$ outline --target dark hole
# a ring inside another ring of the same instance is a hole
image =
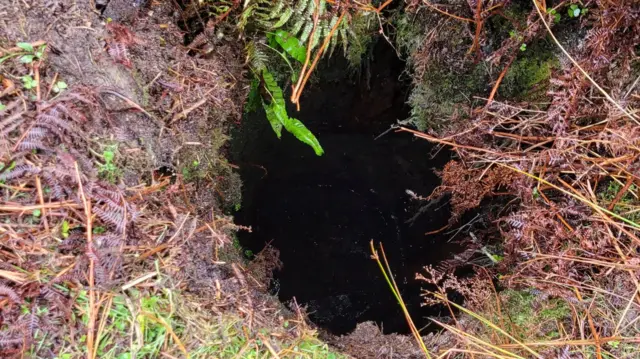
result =
[[[198,1],[188,0],[177,0],[176,2],[182,11],[180,12],[181,16],[177,23],[178,27],[184,32],[184,38],[183,43],[186,47],[191,44],[197,36],[201,34],[204,30],[205,25],[210,17],[209,11],[201,11]],[[193,56],[195,53],[192,49],[188,53]]]
[[[423,285],[414,278],[424,265],[435,264],[461,249],[443,235],[424,235],[446,225],[450,216],[448,203],[444,201],[419,214],[419,210],[425,203],[411,199],[406,190],[427,196],[440,182],[433,170],[444,167],[451,154],[443,150],[434,155],[435,149],[428,143],[404,133],[390,132],[376,139],[393,124],[408,117],[410,112],[405,104],[409,85],[400,79],[405,65],[386,42],[380,40],[372,50],[370,60],[362,68],[359,75],[351,75],[345,59],[335,55],[316,70],[319,80],[307,88],[301,100],[301,112],[289,108],[290,116],[300,119],[318,138],[326,152],[322,157],[316,157],[311,149],[284,131],[281,141],[277,139],[261,110],[246,117],[237,137],[242,139],[236,150],[244,185],[242,209],[236,216],[239,223],[253,227],[253,233],[241,233],[239,239],[242,246],[257,254],[269,242],[279,250],[284,267],[274,275],[279,297],[285,303],[295,297],[299,304],[308,306],[310,317],[316,324],[334,334],[343,334],[353,330],[358,323],[373,320],[382,325],[384,332],[410,333],[404,317],[377,265],[370,257],[370,241],[382,242],[397,282],[417,326],[423,328],[429,324],[428,317],[446,314],[442,308],[421,307],[420,289]]]
[[[175,182],[177,178],[177,174],[174,167],[172,166],[161,166],[157,168],[156,168],[153,173],[154,180],[158,181],[162,179],[163,178],[169,178],[171,184],[175,183]]]

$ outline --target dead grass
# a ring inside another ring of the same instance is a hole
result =
[[[192,58],[182,46],[183,37],[170,18],[171,5],[152,4],[155,14],[132,24],[102,24],[91,8],[62,1],[29,7],[24,2],[14,1],[0,9],[0,105],[0,323],[0,357],[79,358],[342,358],[330,350],[305,323],[303,312],[291,313],[266,293],[258,280],[268,278],[277,262],[277,253],[264,252],[264,260],[247,269],[239,248],[232,244],[235,231],[251,229],[236,226],[222,210],[238,202],[239,184],[223,154],[228,125],[239,120],[246,89],[243,85],[241,45],[225,40],[216,44],[216,51]],[[26,64],[21,58],[27,54],[21,41],[46,48],[43,55]],[[63,16],[72,27],[61,36],[55,15],[62,7],[68,10]],[[22,32],[7,24],[9,15],[27,25]],[[70,84],[62,91],[51,91],[60,79]],[[101,35],[106,39],[106,47],[95,46]],[[79,25],[74,22],[83,16],[91,19]]]
[[[458,156],[442,172],[443,184],[432,196],[450,195],[454,209],[460,213],[477,206],[482,199],[505,193],[511,198],[495,217],[500,218],[491,229],[493,236],[500,236],[503,250],[500,261],[471,280],[460,280],[431,268],[418,277],[441,288],[438,292],[426,293],[427,303],[444,303],[461,311],[438,323],[457,338],[458,344],[439,351],[438,357],[501,358],[555,357],[562,358],[630,358],[637,355],[640,339],[637,316],[640,303],[638,292],[638,223],[635,214],[639,205],[636,187],[638,159],[637,135],[638,81],[638,60],[634,50],[640,44],[639,11],[631,2],[592,2],[584,5],[579,25],[587,33],[582,48],[565,48],[554,34],[554,19],[541,2],[534,2],[521,43],[547,37],[557,46],[561,67],[548,78],[550,103],[513,103],[493,99],[504,72],[497,74],[497,81],[484,105],[469,112],[470,121],[453,123],[446,129],[424,133],[402,128],[418,137],[453,149]],[[496,64],[512,64],[508,57],[519,55],[512,36],[496,50],[482,55]],[[454,293],[463,294],[466,309],[450,299]],[[561,11],[570,4],[562,3],[555,7]],[[609,67],[614,63],[621,65],[620,70]],[[426,8],[434,9],[435,4],[429,3]]]

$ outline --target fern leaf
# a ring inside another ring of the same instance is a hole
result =
[[[347,30],[345,27],[341,27],[338,31],[341,37],[343,45],[343,51],[345,55],[345,57],[348,51],[348,39]]]
[[[316,30],[314,33],[312,38],[310,39],[311,43],[311,48],[314,49],[318,44],[322,35],[323,30],[323,26],[326,27],[326,21],[320,21]]]
[[[267,56],[262,50],[257,47],[255,42],[252,41],[247,44],[246,48],[247,56],[247,61],[255,70],[260,71],[265,68],[268,60]]]
[[[306,21],[307,20],[303,17],[298,17],[295,23],[291,26],[290,33],[294,35],[296,35],[299,33]]]
[[[275,29],[281,27],[289,21],[294,12],[292,8],[287,8],[280,17],[279,20],[270,28]]]
[[[301,45],[305,43],[308,39],[310,35],[313,28],[313,22],[307,21],[305,25],[304,29],[301,35],[300,36],[300,43]]]
[[[285,4],[285,1],[283,0],[278,0],[276,4],[273,7],[271,11],[268,16],[271,20],[272,19],[278,16],[278,14],[280,14],[284,8]]]
[[[262,75],[266,90],[269,94],[271,98],[270,103],[281,107],[286,108],[286,104],[284,98],[282,90],[278,85],[276,81],[271,73],[265,69],[262,71]]]
[[[19,304],[23,302],[22,301],[19,295],[12,289],[6,286],[2,285],[0,285],[0,296],[3,296],[8,298],[15,303]]]
[[[17,165],[12,169],[10,169],[5,172],[0,174],[0,180],[8,181],[12,179],[19,178],[27,174],[38,174],[42,171],[40,168],[30,165]]]
[[[313,134],[303,123],[296,119],[289,117],[286,110],[286,105],[281,88],[279,87],[272,74],[268,70],[263,70],[262,74],[265,90],[269,95],[271,101],[268,103],[263,100],[263,106],[267,115],[267,118],[279,139],[281,136],[282,127],[295,136],[300,141],[312,147],[317,156],[321,156],[324,152],[318,140]]]
[[[317,156],[321,156],[324,152],[324,151],[319,142],[313,133],[300,121],[294,118],[289,118],[284,125],[286,130],[294,135],[297,139],[306,144],[312,147],[314,151]]]
[[[315,10],[315,0],[306,0],[308,1],[308,5],[306,7],[305,18],[310,19],[312,18]]]
[[[295,37],[283,30],[279,30],[275,32],[275,39],[282,49],[283,49],[292,57],[301,63],[304,63],[306,59],[306,48],[300,44],[300,41]]]
[[[303,15],[309,4],[313,3],[313,0],[299,0],[295,9],[296,14],[301,15]]]
[[[276,134],[279,139],[281,138],[281,134],[283,126],[282,115],[282,107],[274,105],[268,105],[263,102],[263,106],[265,110],[266,116],[273,130]],[[284,115],[286,118],[286,113]]]

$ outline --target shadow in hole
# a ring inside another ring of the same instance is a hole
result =
[[[371,256],[369,241],[383,242],[392,269],[417,326],[422,327],[429,323],[426,317],[439,315],[441,308],[420,307],[420,283],[413,278],[424,265],[435,264],[461,250],[456,244],[447,242],[448,237],[424,236],[428,232],[443,227],[449,219],[449,206],[432,206],[427,213],[416,214],[422,204],[411,199],[406,190],[427,196],[440,182],[433,169],[443,167],[451,155],[445,151],[432,158],[432,145],[407,134],[391,132],[379,138],[374,139],[398,120],[409,116],[405,102],[409,85],[399,79],[405,65],[387,43],[379,42],[373,49],[371,60],[360,81],[349,80],[346,60],[334,57],[317,70],[322,80],[306,89],[301,101],[301,112],[289,109],[291,116],[302,120],[316,135],[327,153],[317,158],[311,149],[286,133],[278,141],[262,112],[247,115],[239,136],[244,141],[236,153],[244,185],[242,210],[235,216],[240,224],[253,226],[253,233],[241,233],[239,240],[243,246],[257,253],[270,241],[279,250],[284,267],[275,276],[279,289],[279,298],[286,303],[295,296],[300,304],[308,306],[311,320],[334,334],[344,334],[354,329],[358,322],[372,320],[382,324],[385,332],[409,333],[408,327],[398,305]]]

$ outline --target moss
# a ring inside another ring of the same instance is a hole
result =
[[[513,2],[501,11],[488,18],[485,24],[484,28],[487,32],[487,36],[491,39],[490,43],[494,51],[500,47],[504,40],[508,39],[514,31],[527,28],[527,18],[532,9],[530,2]]]
[[[506,290],[502,295],[504,306],[504,317],[508,322],[510,332],[518,335],[522,338],[558,338],[557,328],[555,323],[571,317],[571,310],[565,301],[562,299],[538,298],[532,291],[524,290]],[[501,321],[494,321],[497,323]]]
[[[470,70],[464,73],[458,73],[442,66],[435,68],[426,72],[423,80],[415,86],[409,98],[409,103],[412,107],[410,120],[418,129],[423,130],[429,128],[438,130],[446,126],[454,115],[462,116],[466,112],[463,106],[472,104],[470,102],[475,95],[485,94],[488,77],[484,66],[480,64],[472,66]]]
[[[366,59],[374,39],[374,25],[376,20],[371,13],[359,13],[353,17],[350,28],[351,36],[350,42],[345,55],[349,63],[352,68],[359,68]]]
[[[551,49],[547,48],[546,44],[536,43],[537,44],[528,45],[525,51],[511,64],[500,86],[498,93],[501,98],[511,100],[520,100],[527,96],[527,100],[539,100],[544,97],[548,86],[548,79],[552,76],[552,71],[560,66],[559,61]]]
[[[488,74],[486,66],[482,63],[475,64],[467,54],[473,40],[468,36],[468,28],[461,22],[442,22],[442,17],[438,14],[420,12],[419,14],[401,13],[394,16],[393,21],[396,30],[395,39],[397,46],[407,57],[408,66],[415,72],[411,74],[414,84],[408,102],[411,107],[411,114],[408,122],[421,130],[432,129],[437,131],[447,127],[452,117],[459,118],[469,111],[464,107],[472,105],[475,96],[483,96],[487,94]],[[437,33],[431,30],[438,28]]]

